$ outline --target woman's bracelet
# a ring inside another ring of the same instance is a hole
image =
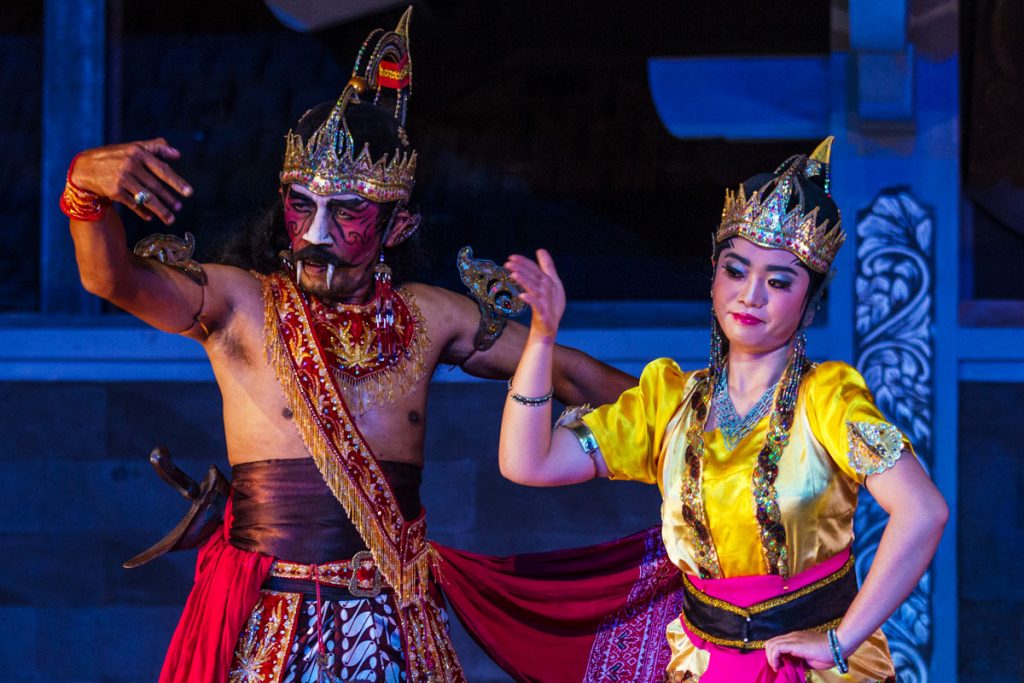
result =
[[[553,396],[554,387],[546,394],[540,397],[529,397],[521,395],[512,391],[512,379],[510,378],[507,386],[512,400],[521,405],[532,407],[537,407],[542,406],[550,402]]]
[[[841,674],[846,674],[850,670],[847,662],[843,657],[837,634],[835,628],[829,628],[827,634],[829,647],[835,666]]]
[[[71,160],[67,175],[65,188],[59,202],[62,212],[70,218],[88,222],[94,222],[101,219],[106,209],[112,203],[109,199],[86,190],[74,184],[71,178],[74,167],[81,153],[80,153]]]

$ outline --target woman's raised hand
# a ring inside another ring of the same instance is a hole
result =
[[[174,222],[174,213],[182,208],[178,196],[191,197],[192,189],[188,183],[172,170],[168,162],[180,158],[180,152],[169,145],[164,138],[111,145],[84,151],[75,163],[71,180],[78,187],[123,204],[147,221],[154,215],[167,225]]]
[[[557,332],[560,321],[565,309],[566,301],[563,285],[559,278],[552,257],[546,249],[539,249],[536,253],[536,262],[524,256],[518,255],[511,255],[505,265],[510,272],[513,278],[523,289],[520,298],[532,307],[530,335],[553,340]]]

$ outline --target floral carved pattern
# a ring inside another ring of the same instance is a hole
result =
[[[922,462],[927,468],[931,460],[933,405],[933,340],[931,330],[933,318],[933,215],[905,187],[883,190],[868,209],[859,212],[856,225],[857,247],[855,352],[858,367],[882,412],[911,439]],[[884,626],[900,682],[926,683],[932,643],[931,584],[929,572]],[[865,491],[857,511],[855,551],[858,576],[862,581],[875,555],[888,516]]]

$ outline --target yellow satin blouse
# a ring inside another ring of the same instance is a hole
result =
[[[885,421],[858,371],[843,362],[825,362],[808,371],[801,385],[789,441],[778,463],[779,471],[775,484],[789,551],[789,575],[795,575],[845,549],[853,541],[853,523],[858,487],[870,473],[879,472],[892,465],[909,443]],[[670,559],[684,572],[697,574],[694,552],[682,514],[682,466],[690,417],[689,398],[695,385],[693,372],[683,372],[673,360],[664,357],[647,364],[638,386],[624,392],[614,404],[603,405],[582,418],[594,433],[612,478],[657,483],[663,494],[663,536]],[[720,431],[704,432],[705,448],[702,489],[708,523],[724,577],[768,574],[761,546],[751,486],[753,471],[769,427],[768,415],[730,452],[725,450]],[[871,432],[883,429],[882,438]]]
[[[833,556],[851,545],[858,487],[868,475],[891,467],[910,444],[883,418],[858,371],[843,362],[828,362],[815,366],[802,380],[788,443],[778,462],[779,471],[775,484],[788,547],[788,572],[791,577]],[[683,372],[673,360],[665,358],[653,361],[644,369],[638,386],[623,393],[615,403],[599,407],[581,418],[593,432],[612,477],[658,484],[662,494],[662,535],[670,560],[686,574],[698,574],[695,550],[682,515],[682,476],[687,430],[691,420],[690,397],[696,385],[694,372]],[[762,549],[752,490],[752,475],[769,426],[768,415],[730,452],[725,449],[720,431],[704,432],[705,449],[701,492],[708,524],[724,578],[769,573]],[[807,680],[816,683],[884,681],[895,672],[884,635],[879,629],[848,657],[850,672],[844,676],[835,669],[809,672]],[[701,674],[708,668],[709,653],[694,646],[677,619],[668,626],[666,634],[672,653],[667,672]]]

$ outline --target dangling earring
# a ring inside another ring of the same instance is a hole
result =
[[[709,362],[709,366],[710,378],[714,384],[719,378],[724,369],[726,360],[725,356],[724,341],[724,335],[718,322],[712,306],[711,317],[711,340]]]
[[[394,327],[395,320],[393,303],[394,299],[394,292],[392,286],[392,269],[384,262],[384,253],[382,248],[379,255],[378,263],[373,267],[376,309],[375,316],[375,322],[378,350],[378,360],[382,361],[386,359],[392,360],[397,356],[398,344],[397,333]]]
[[[802,373],[803,367],[806,361],[806,337],[803,331],[798,331],[795,336],[791,357],[791,364],[796,374]]]

